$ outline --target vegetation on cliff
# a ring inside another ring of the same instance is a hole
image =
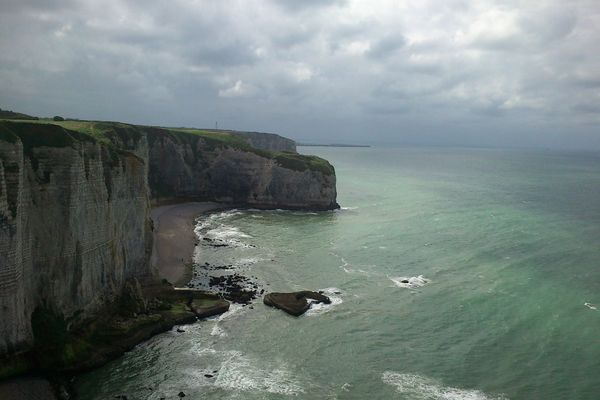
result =
[[[193,323],[199,318],[203,318],[228,311],[229,303],[216,295],[200,291],[188,290],[176,290],[167,282],[146,284],[142,287],[136,280],[128,283],[120,298],[106,306],[105,310],[92,320],[75,323],[75,318],[67,319],[58,311],[46,306],[37,307],[31,317],[34,339],[34,348],[29,351],[0,360],[0,379],[32,370],[40,370],[52,373],[77,372],[86,370],[99,366],[131,349],[138,343],[156,334],[170,329],[175,325]]]
[[[187,128],[164,128],[134,125],[116,122],[108,122],[73,120],[56,121],[56,120],[41,119],[36,121],[0,121],[0,140],[13,142],[18,135],[26,147],[47,146],[62,147],[70,145],[75,141],[92,140],[108,145],[116,150],[127,150],[129,142],[137,143],[143,135],[147,135],[149,141],[153,141],[164,135],[168,135],[177,142],[189,144],[192,149],[196,149],[198,140],[202,140],[204,149],[213,150],[220,148],[229,148],[252,153],[273,160],[281,167],[297,171],[312,171],[319,172],[325,175],[331,175],[335,173],[333,166],[327,161],[315,156],[300,155],[296,153],[265,150],[255,148],[239,134],[225,131],[216,131]]]
[[[15,112],[8,110],[4,110],[0,108],[0,118],[5,119],[26,120],[38,120],[38,117],[34,117],[26,114]]]

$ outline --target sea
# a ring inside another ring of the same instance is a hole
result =
[[[247,306],[234,304],[227,313],[153,337],[115,361],[77,378],[75,384],[81,399],[178,399],[181,391],[187,399],[408,399],[412,400],[573,399],[600,400],[600,156],[599,152],[431,147],[382,147],[360,148],[300,147],[299,152],[327,158],[336,168],[339,210],[327,212],[233,210],[201,216],[195,227],[201,243],[195,249],[195,276],[191,284],[202,287],[211,273],[243,275],[265,293],[276,291],[319,290],[331,297],[331,305],[315,304],[305,315],[296,318],[262,304],[262,297]],[[209,246],[216,241],[226,246]]]

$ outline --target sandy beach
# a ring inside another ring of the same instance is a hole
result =
[[[162,206],[152,209],[151,214],[154,225],[154,234],[153,249],[151,259],[152,267],[157,270],[160,278],[166,279],[176,286],[184,286],[191,277],[191,263],[196,240],[196,236],[193,230],[195,218],[203,213],[224,208],[226,205],[210,202],[191,202],[178,204]]]

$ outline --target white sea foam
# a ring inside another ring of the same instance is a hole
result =
[[[425,400],[504,400],[508,398],[500,394],[499,396],[486,394],[478,390],[473,390],[463,389],[445,386],[434,380],[429,378],[413,374],[404,374],[391,371],[387,371],[382,374],[382,381],[386,384],[394,386],[397,392],[408,396],[412,399]]]
[[[225,337],[229,335],[226,330],[222,327],[221,323],[228,320],[235,318],[245,310],[247,309],[240,304],[231,303],[228,311],[219,315],[214,316],[206,318],[209,321],[213,321],[216,323],[211,330],[211,336]]]
[[[218,323],[213,326],[213,327],[210,334],[212,336],[224,337],[228,336],[227,332],[222,328],[220,327]]]
[[[355,206],[351,206],[349,207],[340,207],[339,209],[335,210],[336,212],[351,211],[358,209],[360,207]]]
[[[291,395],[298,395],[304,392],[301,382],[292,374],[284,363],[274,363],[274,365],[267,365],[267,368],[260,368],[265,364],[264,360],[253,359],[237,351],[222,352],[225,357],[222,363],[214,385],[226,390],[242,391],[263,392],[290,396]]]
[[[238,227],[222,224],[215,226],[215,224],[208,222],[198,222],[195,231],[197,237],[201,240],[205,238],[209,239],[217,244],[225,244],[234,247],[253,247],[242,240],[253,237],[241,231]]]
[[[313,302],[310,307],[309,311],[306,311],[305,315],[310,316],[319,315],[330,311],[336,306],[344,302],[341,296],[341,290],[334,287],[329,288],[321,289],[319,291],[323,292],[324,295],[330,298],[331,302],[330,304],[318,303]]]
[[[423,277],[423,274],[415,277],[387,277],[397,286],[403,288],[408,288],[412,289],[424,286],[431,281]]]
[[[592,310],[597,310],[597,306],[591,303],[586,302],[585,304],[584,302],[584,306],[585,306]]]
[[[339,267],[345,272],[347,273],[351,273],[353,271],[347,267],[350,265],[344,257],[338,256],[335,254],[333,254],[340,258],[340,259],[342,263]]]
[[[204,231],[212,227],[221,226],[230,218],[238,215],[242,215],[242,212],[234,209],[235,210],[224,211],[226,212],[215,213],[204,216],[197,219],[195,229],[194,229],[197,234],[200,235],[204,233]]]
[[[357,274],[370,275],[370,273],[362,269],[355,269],[350,267],[352,267],[350,263],[343,257],[337,254],[332,252],[331,254],[340,259],[341,263],[338,267],[348,274]]]

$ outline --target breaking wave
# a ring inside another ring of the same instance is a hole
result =
[[[412,289],[421,287],[429,283],[431,281],[423,277],[423,274],[415,277],[389,277],[390,280],[398,287],[404,288],[408,288]]]
[[[456,388],[443,385],[433,379],[413,374],[403,374],[390,371],[387,371],[382,374],[382,381],[386,384],[394,386],[397,392],[409,396],[410,399],[427,400],[507,400],[507,397],[500,395],[489,395],[477,390],[473,390]]]
[[[342,293],[340,289],[333,287],[329,288],[321,289],[318,291],[330,298],[331,302],[330,304],[318,303],[312,303],[310,309],[306,311],[305,315],[310,316],[319,315],[330,311],[336,306],[344,302],[341,296]]]

